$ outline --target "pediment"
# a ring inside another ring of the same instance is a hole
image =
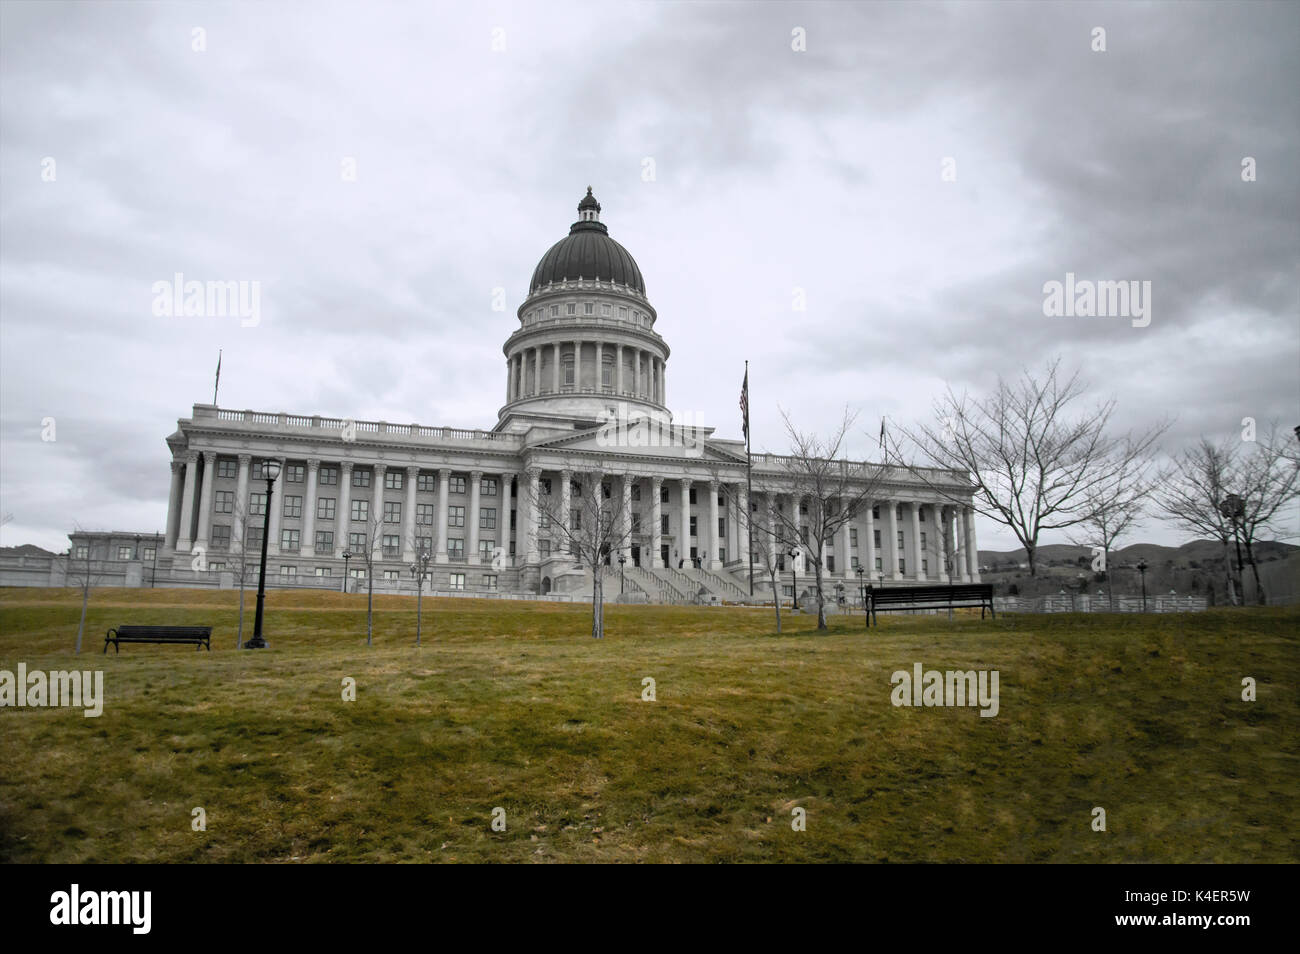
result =
[[[709,441],[708,437],[712,429],[679,427],[648,420],[605,424],[569,434],[546,439],[530,445],[532,453],[579,453],[586,457],[656,459],[685,462],[701,462],[744,466],[745,459]]]

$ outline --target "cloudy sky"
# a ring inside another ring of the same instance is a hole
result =
[[[846,404],[861,412],[854,452],[871,456],[882,415],[902,424],[925,416],[945,384],[974,392],[1060,354],[1103,397],[1116,396],[1124,429],[1177,414],[1165,446],[1239,432],[1242,417],[1300,423],[1300,4],[732,3],[30,3],[0,2],[0,512],[0,543],[65,548],[68,528],[162,529],[169,483],[167,437],[196,402],[210,402],[218,350],[222,348],[221,406],[464,427],[492,427],[505,393],[504,343],[537,259],[566,232],[586,185],[593,185],[612,235],[637,257],[669,346],[669,404],[739,438],[738,388],[749,358],[756,449],[783,450],[779,408],[807,428],[825,430]],[[1070,272],[1082,279],[1151,281],[1151,321],[1044,317],[1043,285]],[[187,279],[260,282],[260,320],[155,316],[152,286],[179,272]],[[1012,549],[1009,535],[981,521],[981,547]],[[1182,535],[1153,522],[1137,535],[1174,544]],[[506,289],[506,312],[492,310],[495,287]],[[1257,180],[1242,181],[1243,158],[1253,158]]]

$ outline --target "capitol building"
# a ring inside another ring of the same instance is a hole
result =
[[[802,506],[793,492],[781,493],[779,455],[753,456],[754,500],[747,494],[745,441],[714,437],[713,429],[674,420],[667,406],[669,349],[635,258],[611,236],[590,188],[568,233],[541,256],[504,347],[504,401],[490,429],[357,420],[316,414],[260,411],[197,404],[169,438],[171,479],[164,538],[149,550],[157,585],[232,585],[241,549],[257,564],[267,501],[263,462],[279,461],[269,518],[267,581],[272,586],[333,586],[367,574],[366,547],[377,589],[414,591],[411,565],[420,551],[432,552],[432,591],[483,595],[590,593],[591,571],[577,566],[535,502],[597,479],[631,531],[622,552],[625,590],[650,601],[748,600],[750,575],[747,513]],[[869,580],[898,584],[979,579],[974,524],[966,475],[932,471],[923,481],[903,468],[884,468],[872,503],[836,536],[827,559],[827,579],[856,595],[862,566]],[[754,573],[757,598],[771,598],[766,570]],[[789,596],[789,573],[780,578]]]

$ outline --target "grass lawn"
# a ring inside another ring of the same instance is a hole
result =
[[[1294,862],[1300,859],[1298,700],[1300,609],[1219,610],[1190,615],[893,617],[866,633],[861,618],[833,618],[829,635],[815,635],[815,618],[795,617],[778,637],[770,610],[608,605],[606,640],[590,640],[588,605],[425,599],[425,646],[414,647],[414,598],[376,597],[375,646],[365,646],[365,596],[276,590],[267,597],[267,652],[235,650],[236,592],[101,590],[93,593],[82,657],[72,655],[81,597],[71,590],[0,590],[0,670],[103,668],[106,701],[99,719],[72,709],[0,709],[0,860],[11,862],[566,861],[821,861]],[[927,668],[1000,670],[1000,712],[986,719],[975,709],[891,706],[890,674],[919,662]],[[215,650],[139,645],[101,656],[105,629],[126,622],[212,624]],[[1258,680],[1257,702],[1240,699],[1245,676]],[[642,678],[656,679],[657,701],[642,701]],[[1106,809],[1107,831],[1092,831],[1093,807]],[[793,808],[806,808],[807,831],[792,830]],[[344,677],[356,679],[356,702],[341,699]],[[206,811],[207,831],[192,831],[191,810]],[[490,827],[495,807],[505,809],[506,831]]]

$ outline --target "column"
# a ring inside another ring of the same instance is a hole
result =
[[[663,478],[655,475],[651,480],[651,489],[652,497],[651,502],[650,561],[647,565],[651,567],[657,567],[661,565],[660,553],[662,544],[661,533],[661,495]]]
[[[623,361],[623,345],[616,345],[615,380],[615,387],[618,395],[622,395],[624,388]]]
[[[335,554],[336,558],[341,558],[343,552],[350,549],[350,506],[351,484],[353,465],[351,461],[344,461],[340,463],[339,492],[337,503],[335,524],[336,530],[335,543],[336,547]]]
[[[624,556],[630,563],[631,559],[631,491],[632,483],[635,478],[630,473],[624,473],[620,475],[621,493],[621,509],[620,518],[621,522],[619,555]]]
[[[901,579],[898,569],[899,552],[898,551],[897,502],[893,500],[886,500],[881,502],[885,508],[886,518],[883,550],[885,555],[884,566],[884,576],[886,580],[896,581]]]
[[[498,544],[504,558],[508,558],[509,550],[511,523],[510,519],[513,484],[516,475],[512,472],[505,472],[500,475],[501,485],[501,511],[498,523]],[[507,562],[500,565],[511,565]]]
[[[414,465],[405,468],[406,494],[404,505],[402,529],[403,551],[403,561],[407,563],[414,563],[418,552],[415,540],[416,532],[416,525],[415,520],[416,514],[419,467]]]
[[[636,396],[641,398],[642,392],[641,358],[642,354],[640,349],[634,349],[633,354],[633,389]]]
[[[562,364],[561,343],[557,341],[553,345],[553,390],[556,394],[560,393],[561,387],[561,368]]]
[[[467,551],[466,555],[467,561],[471,566],[480,564],[479,550],[480,528],[480,502],[482,471],[472,471],[471,475],[469,513],[467,517],[468,531]]]
[[[751,537],[750,523],[751,515],[747,485],[740,484],[737,491],[739,516],[737,521],[738,545],[738,557],[747,565],[750,560],[750,553]]]
[[[167,518],[165,529],[164,548],[170,550],[175,548],[179,523],[180,509],[184,478],[182,473],[183,465],[181,461],[173,459],[170,463],[171,475],[169,490]]]
[[[581,339],[575,339],[573,343],[574,345],[574,352],[575,374],[574,381],[575,392],[581,393],[582,381],[582,364],[581,360],[583,343]]]
[[[542,391],[542,350],[540,346],[533,349],[534,361],[534,384],[533,395],[540,395]]]
[[[274,500],[268,498],[269,533],[267,555],[279,553],[279,543],[282,511],[284,506],[286,479],[284,459],[279,459],[280,467],[280,473],[273,485]]]
[[[965,569],[966,575],[964,579],[968,582],[979,582],[980,578],[975,523],[973,509],[964,506],[961,510],[962,521],[964,526],[964,535],[966,554]]]
[[[920,536],[920,503],[913,502],[909,504],[910,512],[910,526],[911,530],[910,539],[914,562],[914,567],[909,575],[919,582],[925,580],[925,573],[923,569],[923,555],[921,551]]]
[[[442,468],[437,471],[439,483],[438,497],[437,534],[435,564],[448,564],[447,538],[448,534],[448,505],[450,470],[446,468]]]
[[[864,570],[865,580],[870,581],[874,580],[875,569],[874,520],[872,508],[873,500],[864,500],[865,528],[865,540],[860,539],[859,549],[861,564]]]
[[[189,554],[193,539],[193,530],[192,519],[198,455],[197,451],[188,451],[185,455],[185,473],[180,512],[180,521],[176,546],[176,550]]]
[[[315,552],[314,534],[315,530],[316,504],[318,474],[320,459],[307,459],[307,480],[302,523],[302,547],[304,552],[313,556]]]
[[[526,557],[525,562],[529,564],[537,564],[540,559],[537,535],[537,510],[540,499],[540,479],[541,469],[534,467],[529,467],[526,472],[528,477],[527,504],[527,515],[523,523],[525,537]]]
[[[837,557],[837,567],[839,574],[848,579],[852,574],[851,563],[850,530],[852,519],[843,522],[838,535],[839,539],[839,553]],[[847,509],[850,505],[850,501],[842,497],[839,502],[839,507]]]
[[[666,362],[661,362],[660,369],[660,383],[661,399],[660,403],[666,404]]]
[[[602,393],[603,383],[603,342],[598,339],[595,343],[595,375],[594,379],[595,391],[598,394]]]
[[[678,536],[679,560],[683,561],[682,566],[689,564],[690,558],[690,535],[689,528],[690,506],[690,489],[693,482],[691,478],[680,478],[680,485],[681,498],[680,507],[680,513],[681,527]]]
[[[567,535],[570,530],[571,511],[572,507],[571,500],[571,490],[572,472],[567,469],[560,471],[560,506],[559,521],[564,533],[563,545],[568,551],[570,542]]]
[[[372,469],[372,487],[370,520],[366,528],[368,537],[373,536],[371,542],[372,548],[375,552],[375,559],[379,561],[384,555],[382,550],[383,538],[388,526],[384,521],[384,503],[387,466],[383,464],[377,464]]]
[[[707,484],[709,496],[709,506],[708,510],[709,518],[708,538],[710,542],[710,550],[703,565],[712,570],[719,570],[723,567],[719,557],[720,541],[718,530],[719,513],[718,504],[719,483],[711,479]]]

